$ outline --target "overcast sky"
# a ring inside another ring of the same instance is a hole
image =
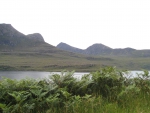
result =
[[[150,0],[0,0],[0,23],[10,23],[15,28],[21,32],[25,34],[40,33],[44,38],[46,42],[52,45],[56,46],[59,42],[64,42],[78,48],[84,49],[91,45],[95,43],[101,43],[110,47],[115,48],[122,48],[131,47],[137,49],[150,49]]]

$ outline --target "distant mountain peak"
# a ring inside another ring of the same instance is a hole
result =
[[[60,44],[66,44],[66,43],[63,42],[60,42],[58,45]],[[68,44],[67,44],[68,45]]]
[[[26,36],[30,39],[36,40],[41,42],[45,42],[44,39],[40,33],[35,33],[33,34],[29,34]]]
[[[9,38],[18,36],[22,36],[25,34],[23,34],[18,31],[10,24],[0,24],[0,36],[4,36],[4,35],[9,37],[11,37]]]
[[[10,24],[2,23],[1,25],[0,23],[1,26],[8,27],[12,27],[12,25]]]
[[[22,37],[23,39],[23,37],[38,41],[43,42],[45,42],[44,39],[40,33],[36,33],[27,35],[27,36],[22,33],[21,33],[14,28],[11,24],[0,24],[0,36],[5,36],[6,37],[13,38],[14,36],[14,38],[18,37]]]
[[[92,45],[87,48],[88,49],[93,47],[99,49],[113,49],[109,47],[104,45],[105,44],[98,43],[96,43]]]
[[[57,48],[68,51],[76,53],[83,53],[83,50],[75,47],[73,47],[65,43],[62,42],[58,44],[57,47]]]
[[[46,46],[50,46],[46,44],[41,34],[37,33],[26,35],[25,35],[22,33],[18,31],[10,24],[0,24],[0,51],[9,51],[20,50],[24,50],[29,51],[28,49],[34,48],[33,50],[35,51],[38,49],[35,49],[39,47],[37,46],[41,46],[39,45],[42,44]]]
[[[64,45],[71,46],[63,42],[61,42],[56,46],[60,46]]]
[[[137,50],[135,49],[130,47],[127,47],[123,49],[130,50]]]
[[[62,49],[65,48],[72,47],[70,48],[78,49],[78,48],[71,46],[70,45],[63,42],[61,42],[56,46],[60,48],[62,47]]]
[[[96,55],[110,53],[112,50],[113,49],[100,43],[95,43],[97,44],[94,44],[90,46],[85,50],[86,52],[86,54]]]
[[[90,46],[86,49],[82,50],[83,49],[76,48],[62,42],[56,46],[59,48],[67,51],[83,54],[92,55],[113,55],[117,56],[115,55],[120,56],[131,56],[136,53],[133,52],[137,50],[129,47],[123,49],[117,48],[118,49],[113,49],[105,45],[100,43],[96,43]]]

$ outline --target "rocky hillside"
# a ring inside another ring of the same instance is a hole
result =
[[[22,33],[18,31],[10,24],[0,24],[0,50],[1,52],[4,51],[2,52],[6,51],[4,52],[8,51],[6,52],[13,51],[28,51],[32,52],[43,51],[49,51],[53,49],[59,50],[58,49],[51,45],[46,43],[44,40],[44,39],[41,34],[37,33],[26,35],[25,35]]]
[[[105,54],[111,53],[112,50],[113,49],[102,44],[93,44],[93,45],[88,47],[88,48],[84,50],[84,54],[94,55]]]
[[[12,25],[8,24],[0,24],[0,70],[39,70],[44,71],[44,70],[48,71],[51,70],[55,71],[70,70],[75,70],[88,72],[86,71],[92,71],[96,69],[99,69],[99,67],[110,66],[117,66],[121,68],[134,69],[150,69],[150,61],[149,63],[150,50],[136,50],[131,48],[119,49],[113,49],[109,47],[102,44],[95,44],[91,46],[84,50],[73,47],[68,45],[64,43],[60,43],[57,47],[59,48],[57,48],[45,42],[43,36],[38,33],[37,33],[26,35],[16,30]],[[121,56],[135,56],[137,57],[119,57]],[[91,55],[106,55],[104,56],[89,56]],[[109,57],[112,55],[117,55],[117,57]],[[76,54],[76,53],[80,53],[81,54]],[[87,55],[82,55],[82,54],[86,54]],[[72,51],[70,52],[67,51]],[[145,58],[142,57],[147,57]]]
[[[44,39],[41,34],[37,33],[33,33],[35,34],[31,34],[27,35],[28,38],[36,41],[45,42]]]
[[[67,69],[73,71],[71,70],[77,69],[81,71],[89,71],[89,69],[93,70],[94,69],[101,65],[102,63],[100,64],[94,61],[98,59],[92,57],[88,57],[84,55],[78,54],[71,52],[65,51],[57,48],[45,42],[44,39],[41,34],[37,33],[26,35],[16,30],[12,25],[8,24],[0,24],[0,70],[36,70],[45,71],[43,70],[51,71],[55,71],[53,70],[60,71],[65,70]],[[103,58],[106,60],[108,59]]]
[[[84,50],[73,47],[65,43],[61,42],[61,43],[57,45],[57,47],[63,50],[72,52],[77,53],[83,53],[84,51]]]
[[[25,35],[21,33],[14,28],[13,28],[11,24],[0,24],[0,36],[3,37],[1,36],[6,36],[11,38],[16,37],[22,37]]]
[[[13,47],[19,45],[19,43],[23,42],[27,40],[25,35],[19,32],[15,29],[9,24],[0,24],[0,44],[1,48],[3,46],[7,47],[5,46],[9,47],[7,46]]]

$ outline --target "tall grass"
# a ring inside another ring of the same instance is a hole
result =
[[[5,78],[0,81],[0,113],[102,113],[149,113],[150,107],[149,108],[150,102],[150,76],[148,71],[144,71],[144,74],[140,74],[135,78],[126,78],[123,71],[118,70],[114,67],[106,67],[87,75],[84,75],[80,80],[73,77],[74,72],[63,72],[60,74],[56,74],[52,75],[49,79],[45,79],[38,81],[31,79],[25,79],[18,81]]]

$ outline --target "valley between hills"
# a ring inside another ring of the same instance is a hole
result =
[[[144,69],[149,70],[150,68],[150,50],[136,50],[131,48],[119,49],[115,49],[115,50],[102,44],[95,44],[91,46],[85,50],[78,49],[64,43],[60,43],[57,47],[51,45],[45,42],[44,39],[41,34],[37,33],[26,35],[25,35],[14,28],[12,25],[8,24],[0,24],[0,70],[3,71],[13,70],[17,70],[30,71],[28,70],[37,71],[60,71],[64,70],[73,71],[71,70],[86,72],[94,71],[106,66],[116,66],[117,68],[125,70],[125,69],[132,70],[139,70]],[[64,49],[64,47],[66,48],[68,49]]]

